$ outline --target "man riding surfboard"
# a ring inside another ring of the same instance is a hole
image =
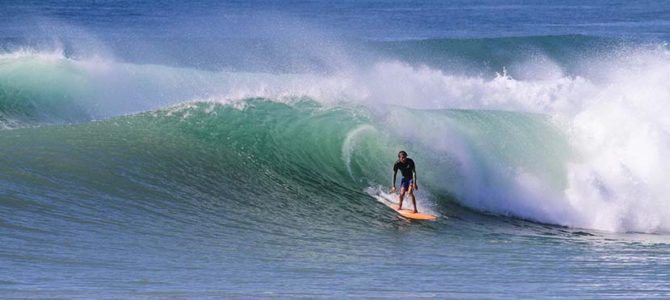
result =
[[[415,198],[414,191],[419,189],[416,180],[416,168],[413,160],[407,157],[407,153],[404,151],[400,151],[398,154],[398,159],[395,163],[393,167],[393,179],[392,184],[391,193],[395,193],[396,189],[396,179],[397,171],[400,170],[403,178],[401,180],[401,186],[399,198],[399,203],[398,210],[401,210],[403,202],[405,192],[408,192],[410,197],[411,197],[414,208],[414,213],[418,212]]]

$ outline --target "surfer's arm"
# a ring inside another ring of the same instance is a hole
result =
[[[395,168],[393,171],[392,182],[391,194],[392,192],[393,194],[396,190],[396,185],[395,187],[396,179],[397,171]]]
[[[413,178],[412,182],[413,184],[413,188],[414,190],[418,190],[417,177],[417,175],[416,168],[415,168],[412,173],[413,174]]]

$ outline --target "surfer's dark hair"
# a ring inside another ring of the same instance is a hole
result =
[[[400,152],[399,150],[398,157],[404,156],[402,157],[406,157],[408,156],[407,152],[406,152],[403,150],[401,150]]]

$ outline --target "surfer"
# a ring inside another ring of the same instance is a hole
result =
[[[415,165],[413,160],[407,157],[407,153],[404,151],[400,151],[398,154],[398,159],[395,163],[393,167],[393,179],[392,184],[391,193],[395,193],[396,189],[396,177],[398,169],[400,169],[403,178],[401,180],[401,186],[399,198],[399,203],[398,210],[402,209],[403,200],[404,198],[405,192],[408,192],[410,197],[411,197],[414,208],[414,213],[418,212],[415,198],[414,191],[419,189],[416,180],[416,170]]]

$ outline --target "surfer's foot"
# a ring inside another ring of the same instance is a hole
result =
[[[413,213],[418,213],[418,211],[416,210],[414,210]]]

